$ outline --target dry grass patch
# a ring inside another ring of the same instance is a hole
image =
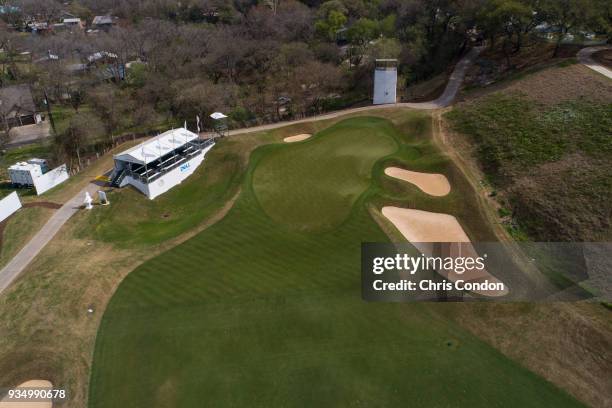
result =
[[[574,64],[563,67],[553,67],[527,76],[518,81],[512,82],[505,87],[503,92],[518,92],[524,95],[529,99],[547,105],[552,105],[563,101],[584,100],[599,102],[612,102],[612,81],[594,72],[581,64]]]
[[[53,214],[55,210],[50,208],[40,207],[25,207],[25,206],[0,224],[0,268],[6,265],[35,234]]]
[[[582,303],[576,304],[555,303],[551,304],[456,304],[446,310],[455,316],[458,322],[505,354],[593,407],[610,407],[612,403],[612,377],[609,372],[612,362],[612,324],[609,311],[597,304]]]

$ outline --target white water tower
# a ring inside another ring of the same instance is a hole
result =
[[[374,105],[387,104],[393,104],[397,102],[397,73],[398,63],[397,59],[377,59],[375,67],[373,103]]]

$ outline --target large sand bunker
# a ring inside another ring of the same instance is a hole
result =
[[[442,256],[459,257],[470,257],[477,258],[479,255],[471,244],[469,238],[455,217],[451,215],[396,207],[383,207],[382,213],[401,233],[411,243],[422,253],[427,256],[434,256],[434,246],[430,243],[454,243],[445,247],[445,252]],[[477,283],[487,281],[495,284],[501,282],[485,269],[471,268],[460,274],[455,272],[440,273],[446,278],[454,282],[458,280]],[[496,297],[505,295],[509,292],[505,284],[503,290],[493,290],[473,291],[481,295]]]
[[[416,172],[403,169],[396,167],[389,167],[385,169],[385,174],[391,177],[403,180],[415,185],[424,192],[433,196],[444,196],[450,193],[451,187],[447,177],[441,174],[433,174]]]
[[[283,140],[284,142],[289,143],[297,142],[305,140],[311,137],[313,135],[309,134],[300,134],[295,136],[285,137]]]
[[[8,394],[0,402],[0,408],[51,408],[53,405],[51,399],[47,400],[38,400],[34,401],[22,400],[18,401],[14,399],[9,402]],[[46,380],[31,380],[23,383],[17,386],[16,388],[24,388],[47,389],[51,390],[53,388],[52,383]]]

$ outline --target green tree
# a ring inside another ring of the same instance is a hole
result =
[[[396,25],[397,23],[397,14],[391,14],[382,19],[379,23],[379,30],[384,36],[389,38],[396,37],[397,33]]]
[[[343,27],[347,21],[347,17],[339,11],[332,10],[327,17],[323,20],[318,20],[315,24],[315,29],[318,34],[327,39],[331,41],[335,39],[337,31]]]
[[[79,171],[82,167],[81,154],[90,147],[104,141],[105,129],[103,124],[97,116],[88,112],[81,112],[76,114],[71,118],[67,128],[64,132],[56,137],[56,144],[59,149],[67,158],[72,169],[76,167]]]
[[[560,48],[561,42],[570,31],[584,28],[588,23],[590,15],[590,11],[594,6],[592,2],[588,0],[543,0],[541,4],[541,12],[545,20],[557,29],[556,44],[554,51],[553,56],[557,56]]]
[[[385,38],[383,37],[369,46],[368,49],[368,54],[371,59],[398,59],[402,50],[402,45],[398,40],[391,38]]]
[[[542,19],[542,14],[536,11],[536,3],[532,0],[493,0],[484,7],[478,17],[477,23],[483,30],[485,34],[490,40],[491,46],[495,46],[500,35],[504,37],[501,44],[502,50],[506,58],[507,65],[511,66],[511,61],[510,57],[512,53],[516,53],[520,51],[524,41],[524,37],[529,34]]]
[[[379,26],[377,22],[366,18],[361,18],[348,29],[347,34],[347,38],[351,46],[349,51],[350,53],[350,61],[352,66],[359,66],[371,41],[375,39],[379,34]]]

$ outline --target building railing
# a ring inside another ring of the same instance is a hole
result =
[[[214,139],[208,139],[204,140],[198,139],[187,143],[181,150],[175,150],[170,154],[161,157],[161,158],[146,165],[141,165],[135,169],[125,168],[125,174],[145,184],[149,184],[188,161],[199,154],[202,150],[214,144]]]

